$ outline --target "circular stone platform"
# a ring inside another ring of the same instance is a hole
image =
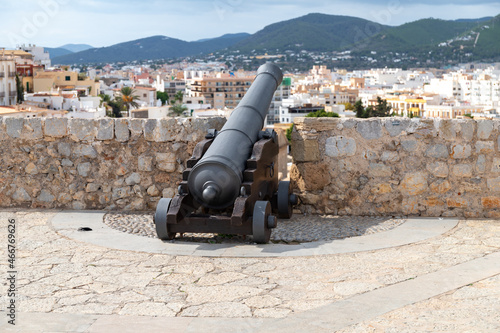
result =
[[[307,216],[295,214],[290,220],[279,219],[277,228],[272,231],[271,238],[271,243],[278,243],[289,244],[320,241],[328,241],[377,233],[391,230],[407,221],[401,217],[380,217],[324,216]],[[104,216],[104,223],[115,230],[148,237],[157,238],[153,217],[154,213],[109,213]],[[186,233],[181,237],[177,233],[176,241],[224,244],[245,243],[252,243],[252,237],[247,237],[231,235]]]
[[[329,240],[324,240],[295,243],[288,243],[282,242],[266,244],[252,244],[248,241],[244,242],[227,244],[219,244],[215,242],[191,242],[180,239],[169,241],[163,241],[155,237],[146,237],[114,229],[104,223],[106,213],[97,211],[67,211],[56,213],[50,222],[57,233],[65,237],[78,241],[114,249],[173,255],[182,255],[212,257],[285,257],[311,256],[368,251],[405,245],[425,240],[442,234],[454,228],[458,223],[458,218],[408,218],[402,223],[397,226],[382,232],[366,234],[366,231],[372,227],[384,225],[384,218],[365,221],[360,218],[349,217],[351,226],[345,219],[330,217],[334,222],[336,218],[339,226],[344,227],[344,238]],[[290,223],[302,222],[301,226],[306,228],[311,235],[326,233],[323,228],[330,223],[321,223],[321,227],[317,230],[311,227],[320,220],[324,222],[325,218],[314,216],[296,216],[297,220],[291,219]],[[348,237],[349,231],[363,232],[362,236]],[[329,226],[331,232],[335,229]],[[281,223],[285,229],[285,223]]]

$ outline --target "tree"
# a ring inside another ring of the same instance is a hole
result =
[[[308,117],[337,117],[338,119],[339,115],[337,113],[333,112],[325,112],[325,110],[324,109],[309,113],[305,116]]]
[[[139,98],[136,94],[135,96],[135,90],[129,87],[123,87],[120,92],[119,101],[121,105],[125,106],[125,107],[127,111],[127,116],[130,116],[130,109],[131,107],[136,108],[140,107],[137,101]]]
[[[354,105],[354,110],[356,114],[356,117],[361,118],[367,118],[366,113],[365,115],[365,110],[364,108],[361,100],[358,100]]]
[[[354,110],[354,105],[349,102],[345,102],[347,103],[340,103],[343,104],[345,106],[345,110],[349,110],[350,111]]]
[[[169,98],[168,94],[164,92],[157,91],[157,98],[161,100],[162,101],[162,105],[168,104]]]
[[[17,102],[19,104],[21,104],[24,100],[24,88],[22,82],[19,77],[17,73],[16,74],[15,78],[16,82]]]
[[[359,100],[355,103],[354,108],[356,113],[356,117],[360,118],[381,117],[388,117],[392,116],[391,111],[391,106],[387,105],[387,100],[383,100],[379,97],[377,97],[377,105],[373,106],[368,106],[367,108],[363,108],[362,102]]]
[[[106,102],[108,103],[106,104],[112,108],[112,113],[111,117],[117,118],[121,118],[122,117],[121,110],[121,105],[119,102],[109,100],[111,101]]]
[[[187,107],[186,107],[181,104],[174,104],[170,109],[175,115],[179,116],[183,114],[187,109]]]
[[[181,103],[182,103],[183,99],[183,95],[184,95],[183,91],[177,91],[174,96],[173,100],[171,101],[172,105],[176,103],[176,102]]]

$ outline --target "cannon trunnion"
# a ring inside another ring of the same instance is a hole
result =
[[[164,198],[159,201],[154,218],[157,234],[160,239],[173,239],[177,233],[189,232],[252,235],[255,242],[266,243],[270,240],[271,230],[277,226],[277,215],[281,218],[290,218],[292,214],[292,207],[298,199],[291,193],[290,183],[286,181],[279,181],[279,171],[286,167],[286,158],[283,158],[283,144],[279,142],[277,133],[272,130],[261,131],[267,111],[275,91],[282,79],[282,74],[279,68],[272,64],[265,64],[259,68],[258,73],[252,85],[220,132],[211,129],[205,139],[197,144],[191,157],[187,162],[187,168],[183,173],[183,178],[178,188],[178,194],[173,198]],[[282,149],[280,156],[280,145]]]

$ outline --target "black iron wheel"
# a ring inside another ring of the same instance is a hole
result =
[[[269,201],[257,201],[254,206],[252,222],[253,239],[256,243],[263,244],[268,243],[270,239],[271,234],[271,230],[268,225],[268,220],[271,213],[271,205]]]
[[[167,214],[172,198],[162,198],[158,203],[154,217],[154,221],[158,238],[165,240],[170,240],[175,238],[176,233],[168,231],[167,220]]]
[[[278,185],[277,199],[277,203],[278,213],[279,218],[283,218],[287,219],[291,218],[293,211],[291,200],[290,201],[291,186],[289,181],[280,181]]]

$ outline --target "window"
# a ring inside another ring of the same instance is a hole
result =
[[[65,81],[71,81],[71,76],[65,76]]]
[[[144,92],[143,97],[146,98],[147,96],[146,92],[145,94]]]

